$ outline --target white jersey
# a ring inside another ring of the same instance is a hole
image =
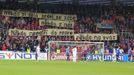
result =
[[[113,54],[116,55],[116,49],[114,47],[113,52]]]
[[[123,54],[124,52],[124,50],[122,49],[120,49],[120,54]]]
[[[40,47],[38,45],[36,48],[36,52],[39,53],[40,53]]]
[[[73,53],[74,58],[76,55],[77,57],[77,48],[76,47],[72,49]]]

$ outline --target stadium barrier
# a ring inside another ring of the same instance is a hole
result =
[[[0,51],[0,60],[36,60],[36,53],[35,52],[31,53],[21,52],[5,51]],[[102,60],[107,61],[113,61],[114,59],[113,55],[111,54],[104,54],[103,56],[100,54],[88,54],[86,58],[87,61],[98,61]],[[65,53],[61,53],[59,54],[55,53],[57,54],[54,54],[54,58],[51,58],[51,60],[66,60],[66,56]],[[129,62],[129,54],[122,54],[120,55],[119,56],[119,60],[117,61],[124,62]],[[47,53],[40,53],[38,60],[48,60],[48,56]],[[79,53],[78,56],[77,60],[81,60],[81,57]],[[72,54],[70,57],[70,60],[72,60]]]
[[[62,53],[51,53],[51,55],[50,58],[51,56],[50,60],[67,60],[66,53],[64,52],[60,52]],[[79,51],[77,54],[77,60],[81,60],[81,53]],[[73,56],[71,52],[69,55],[69,60],[73,60]],[[49,57],[49,56],[48,55],[48,57]]]
[[[36,53],[32,53],[20,52],[6,51],[0,51],[0,60],[36,60]],[[38,60],[47,60],[47,53],[40,53],[39,57],[38,55]]]

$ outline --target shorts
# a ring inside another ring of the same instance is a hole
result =
[[[69,56],[69,53],[66,53],[66,56]]]
[[[131,57],[132,54],[129,54],[128,57]]]
[[[88,55],[86,54],[82,55],[85,57]]]
[[[117,54],[116,57],[119,58],[119,54]]]
[[[134,57],[134,54],[131,54],[132,57]]]

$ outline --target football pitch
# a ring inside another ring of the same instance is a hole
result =
[[[119,62],[121,63],[113,62],[101,62],[97,61],[93,62],[94,61],[86,62],[82,62],[82,61],[74,63],[76,62],[57,61],[32,61],[28,60],[30,61],[24,60],[25,61],[20,60],[22,61],[16,60],[0,60],[0,75],[134,75],[134,63],[129,63]]]

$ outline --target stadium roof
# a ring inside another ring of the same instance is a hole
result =
[[[113,4],[120,5],[126,5],[133,6],[134,4],[134,0],[13,0],[11,1],[24,2],[34,2],[34,1],[38,3],[39,4],[45,3],[56,4],[64,4],[62,3],[67,4],[74,4],[87,5],[94,5],[98,4],[103,5],[109,5]],[[3,2],[7,0],[0,0],[0,1],[4,1]],[[8,1],[9,1],[10,0],[8,0]]]

